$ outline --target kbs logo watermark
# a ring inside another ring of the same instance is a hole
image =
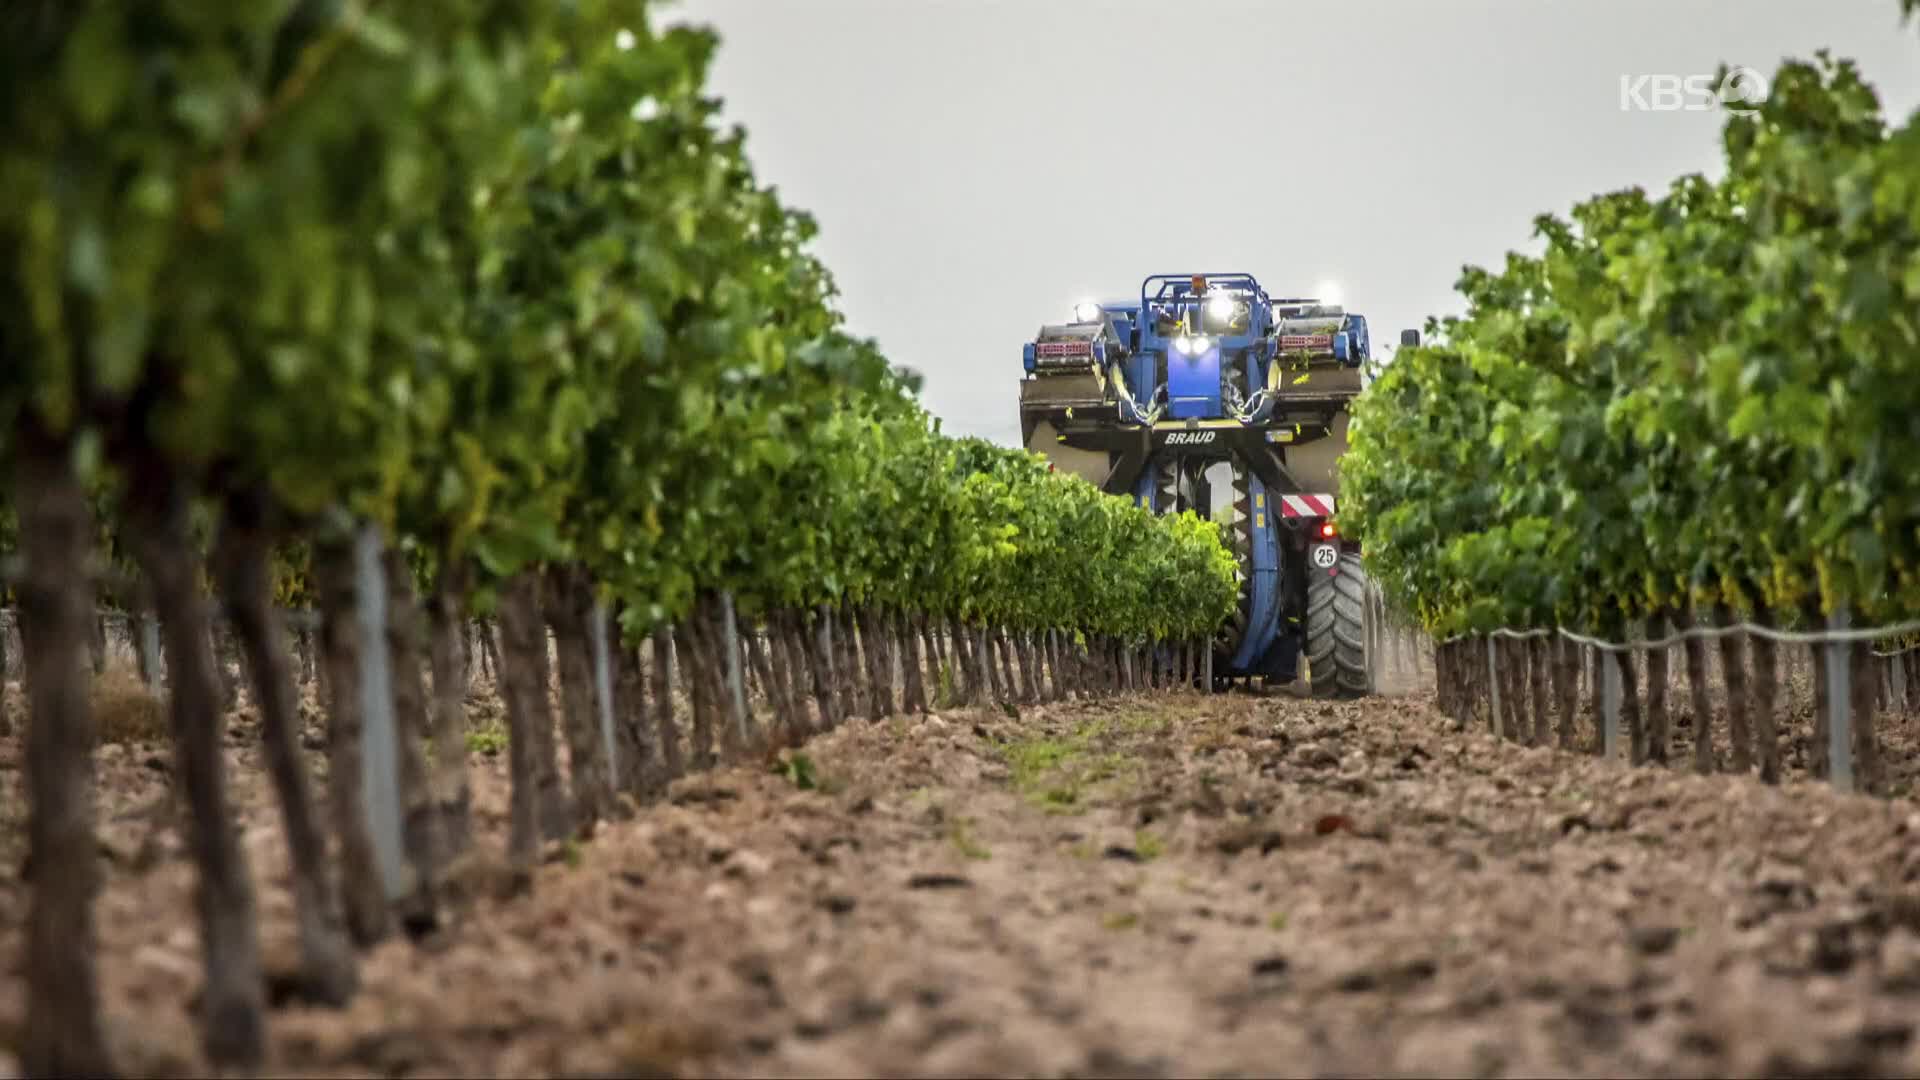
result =
[[[1741,66],[1729,68],[1723,76],[1710,75],[1646,74],[1620,76],[1619,97],[1621,111],[1699,112],[1721,109],[1736,113],[1752,112],[1765,102],[1769,93],[1768,79],[1756,69]]]

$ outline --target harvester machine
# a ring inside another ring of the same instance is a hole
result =
[[[1149,276],[1135,300],[1077,304],[1071,322],[1046,326],[1025,349],[1020,408],[1024,445],[1113,494],[1127,494],[1158,514],[1192,510],[1221,524],[1238,563],[1238,608],[1213,645],[1215,690],[1238,678],[1288,684],[1305,677],[1315,696],[1354,697],[1371,692],[1367,591],[1357,544],[1336,531],[1340,459],[1347,446],[1348,405],[1359,392],[1370,347],[1366,318],[1313,298],[1272,298],[1248,273]],[[1418,344],[1418,331],[1406,330],[1401,343]]]

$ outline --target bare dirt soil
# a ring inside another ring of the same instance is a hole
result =
[[[541,866],[527,892],[491,853],[462,868],[460,915],[420,946],[396,939],[366,955],[364,992],[343,1012],[288,1005],[273,1012],[271,1074],[294,1076],[465,1075],[665,1076],[1920,1075],[1920,809],[1906,801],[1837,797],[1820,786],[1637,770],[1455,731],[1418,695],[1350,703],[1180,695],[845,726],[774,769],[744,766],[676,783],[671,797]],[[98,907],[109,1026],[128,1075],[200,1074],[189,1010],[199,975],[190,886],[162,747],[136,743],[101,748],[101,822],[109,878]],[[292,954],[284,849],[265,776],[244,723],[230,741],[233,785],[260,890],[266,956],[283,966]],[[0,1043],[22,1022],[19,746],[7,739],[0,751]],[[505,758],[474,755],[482,849],[505,847]]]

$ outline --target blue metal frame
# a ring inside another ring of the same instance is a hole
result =
[[[1249,671],[1264,656],[1280,633],[1280,574],[1277,523],[1270,509],[1264,483],[1250,474],[1247,478],[1250,500],[1257,518],[1250,528],[1252,544],[1249,572],[1252,579],[1251,600],[1246,633],[1230,664],[1231,671]]]

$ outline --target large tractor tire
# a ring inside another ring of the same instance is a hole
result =
[[[1367,652],[1367,581],[1358,555],[1343,552],[1338,559],[1338,573],[1330,577],[1323,571],[1308,570],[1307,631],[1307,660],[1312,695],[1317,698],[1357,698],[1372,692]]]

